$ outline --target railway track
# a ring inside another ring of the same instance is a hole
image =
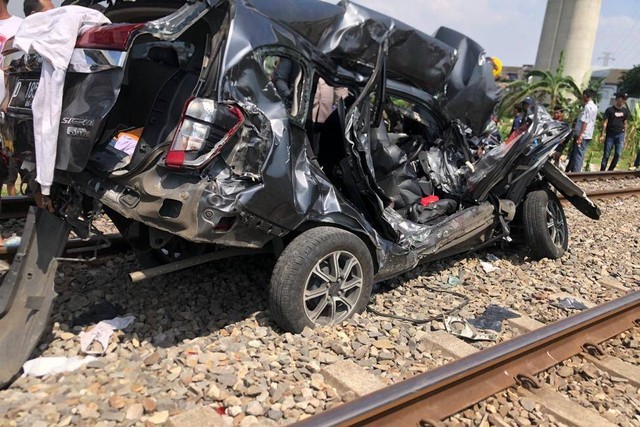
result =
[[[34,205],[34,200],[32,197],[22,196],[12,196],[10,197],[4,197],[0,198],[0,220],[20,218],[25,218],[30,206]]]
[[[102,255],[110,255],[122,253],[130,249],[130,247],[124,238],[118,234],[104,235],[104,239],[99,242],[94,239],[86,240],[78,238],[72,238],[68,240],[65,250],[65,256],[73,257],[79,254],[92,255],[95,253]],[[17,252],[18,248],[0,248],[0,260],[4,261],[11,262]]]
[[[548,325],[537,325],[533,319],[519,319],[520,328],[531,330],[525,334],[462,358],[441,367],[390,386],[298,423],[300,427],[365,425],[386,426],[414,426],[439,425],[448,418],[508,388],[520,385],[526,390],[520,392],[541,405],[543,409],[569,425],[612,425],[594,411],[588,411],[537,380],[535,375],[577,355],[611,375],[620,377],[636,387],[640,386],[640,367],[605,355],[600,345],[607,340],[640,325],[640,292],[636,291],[625,296]],[[451,342],[442,345],[452,346]]]
[[[592,172],[569,173],[568,176],[572,178],[576,182],[593,181],[606,180],[627,179],[636,178],[640,177],[640,171],[619,171]]]

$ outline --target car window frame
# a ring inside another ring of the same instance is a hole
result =
[[[308,116],[312,100],[313,81],[315,73],[314,69],[304,57],[294,50],[280,46],[263,46],[253,51],[261,65],[269,57],[275,56],[286,57],[298,63],[302,72],[301,91],[297,115],[292,115],[290,111],[287,111],[287,115],[290,121],[304,128]]]

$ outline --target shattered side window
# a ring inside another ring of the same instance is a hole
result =
[[[288,113],[293,117],[300,119],[304,116],[306,105],[304,93],[305,84],[305,77],[304,68],[300,62],[290,57],[281,55],[266,55],[263,60],[263,66],[265,73],[269,76],[271,81],[274,85],[278,94],[283,101]]]
[[[420,136],[428,140],[434,140],[439,137],[438,133],[438,124],[428,110],[421,105],[409,100],[395,96],[388,96],[384,109],[384,117],[386,126],[388,131],[394,133],[398,133],[416,136]]]

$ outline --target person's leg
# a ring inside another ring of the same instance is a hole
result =
[[[575,138],[571,143],[569,151],[567,157],[568,158],[568,162],[565,169],[565,172],[572,172],[573,168],[575,152],[576,147]]]
[[[634,162],[634,167],[638,168],[639,166],[640,168],[640,149],[639,147],[636,158]]]
[[[615,150],[611,164],[608,171],[613,171],[617,165],[622,153],[624,147],[624,143],[625,133],[619,133],[613,137]]]
[[[583,165],[588,144],[591,140],[583,140],[581,144],[577,146],[574,151],[575,155],[574,157],[573,172],[581,172]]]
[[[600,168],[600,171],[605,171],[607,168],[608,162],[614,143],[614,139],[612,135],[607,135],[605,139],[604,150]]]
[[[556,167],[559,167],[560,160],[565,147],[565,143],[563,142],[559,144],[554,153],[553,156],[554,163]]]
[[[17,194],[15,184],[17,180],[18,172],[18,164],[13,156],[9,156],[8,170],[9,174],[5,182],[7,187],[7,192],[9,196],[16,196]]]

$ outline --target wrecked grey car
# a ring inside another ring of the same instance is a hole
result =
[[[432,36],[349,1],[337,5],[311,0],[264,0],[150,1],[110,1],[104,13],[115,23],[88,31],[79,38],[66,80],[52,200],[57,212],[31,215],[18,256],[0,286],[0,361],[20,351],[21,361],[29,355],[46,325],[56,266],[69,230],[88,238],[92,233],[90,222],[98,212],[106,212],[146,267],[177,264],[231,247],[271,251],[278,257],[270,285],[270,315],[284,330],[299,332],[306,326],[336,324],[365,309],[374,283],[415,268],[419,262],[465,252],[508,239],[516,230],[526,238],[534,256],[559,258],[567,248],[569,235],[563,209],[551,187],[555,188],[587,216],[597,219],[600,211],[575,184],[547,160],[570,130],[552,119],[541,106],[533,108],[527,125],[480,157],[473,142],[481,139],[500,95],[480,45],[445,27]],[[5,62],[11,95],[4,129],[18,151],[33,151],[30,105],[39,74],[38,57],[8,50]],[[312,104],[320,76],[331,86],[348,88],[349,96],[340,100],[319,131],[312,121]],[[288,63],[287,90],[281,91],[272,76],[280,63]],[[121,134],[135,135],[129,147],[119,144]]]

